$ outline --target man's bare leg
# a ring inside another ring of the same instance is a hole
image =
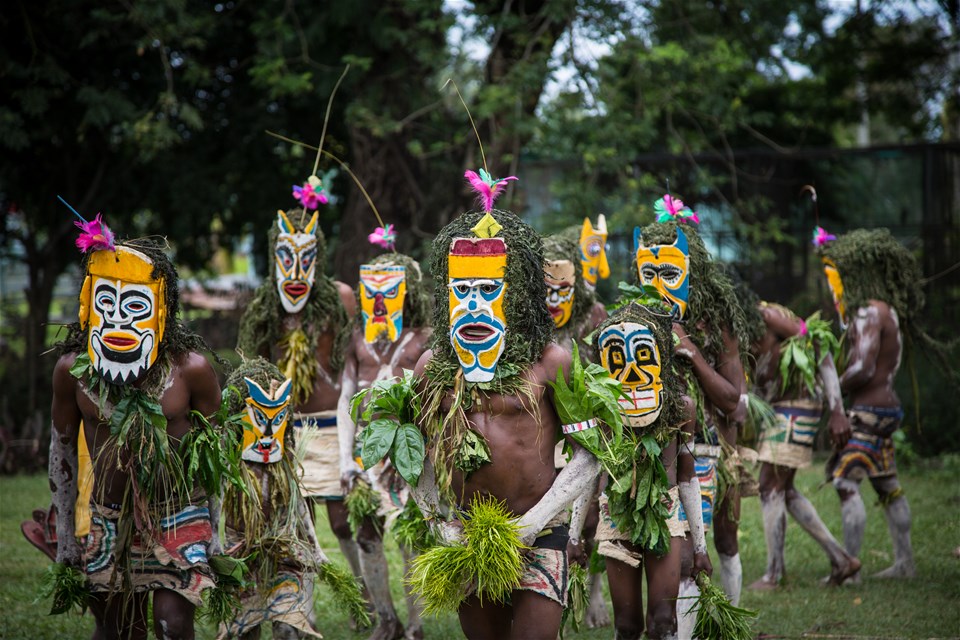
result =
[[[674,536],[670,541],[670,551],[662,557],[658,557],[653,553],[645,553],[644,560],[648,589],[648,599],[646,620],[647,634],[651,640],[677,640],[676,603],[679,591],[680,573],[680,558],[682,539]]]
[[[477,596],[473,595],[466,599],[458,611],[458,615],[463,633],[468,640],[498,640],[510,637],[513,613],[511,606],[487,600],[482,606]]]
[[[645,627],[645,620],[643,602],[643,570],[639,567],[635,568],[623,562],[606,557],[606,569],[614,613],[615,640],[638,640],[642,637]]]
[[[586,628],[593,629],[611,625],[609,614],[602,590],[603,582],[601,573],[591,573],[588,578],[589,590],[589,604],[584,617],[584,623]]]
[[[364,599],[369,603],[371,599],[366,585],[363,580],[363,576],[359,556],[359,548],[353,537],[353,533],[348,520],[346,507],[343,500],[324,500],[326,507],[330,527],[336,538],[341,551],[353,574],[361,583]],[[358,622],[351,618],[350,624],[351,628],[356,629],[360,628]],[[318,500],[312,498],[308,500],[312,507]],[[315,517],[315,509],[312,509]]]
[[[786,487],[791,483],[795,470],[777,466],[764,462],[760,471],[760,498],[767,552],[767,563],[764,575],[748,587],[753,590],[767,590],[774,589],[780,585],[785,576],[785,564],[784,551],[786,528]]]
[[[405,636],[406,640],[422,640],[424,636],[422,624],[422,606],[406,581],[404,581],[403,585],[407,607],[408,616]],[[404,575],[408,575],[412,567],[412,561],[416,557],[416,553],[405,547],[401,546],[401,550],[404,562]]]
[[[909,505],[896,476],[889,476],[880,478],[870,479],[885,509],[885,514],[893,546],[895,562],[892,566],[874,575],[877,578],[914,578],[916,574],[911,541],[911,514]]]
[[[509,638],[513,640],[555,640],[559,634],[563,608],[559,603],[544,596],[527,590],[514,590],[511,595],[513,614],[513,620],[511,632]]]
[[[359,558],[365,584],[377,614],[378,624],[368,640],[396,640],[404,637],[404,630],[393,605],[390,591],[388,565],[383,549],[382,536],[379,529],[380,524],[371,519],[367,519],[362,524],[358,533]]]
[[[810,501],[794,487],[792,480],[786,491],[786,504],[788,512],[797,522],[825,551],[831,564],[832,570],[830,576],[826,579],[828,584],[839,585],[859,571],[860,562],[857,558],[850,555],[837,541],[823,522],[816,510]]]
[[[734,606],[739,604],[742,586],[742,572],[737,535],[740,512],[739,482],[735,482],[726,487],[723,497],[715,504],[713,526],[715,547],[720,561],[720,584]],[[736,425],[727,424],[722,418],[717,425],[718,434],[731,447],[736,448],[737,429]],[[723,460],[719,464],[729,464],[729,461]]]
[[[154,633],[159,640],[194,640],[194,619],[195,605],[173,590],[160,589],[153,592],[153,605]]]
[[[148,593],[136,593],[130,600],[124,594],[118,593],[109,598],[106,593],[88,596],[88,603],[95,619],[95,628],[91,640],[145,640],[148,636],[147,615]]]
[[[680,579],[678,596],[676,606],[677,630],[677,637],[682,640],[692,638],[697,614],[697,603],[696,599],[699,595],[700,591],[693,577],[693,544],[691,535],[688,531],[681,540],[680,567]]]
[[[833,484],[837,491],[841,502],[841,515],[844,538],[844,547],[849,555],[859,558],[866,524],[866,510],[860,492],[860,481],[846,478],[835,478]],[[860,578],[859,571],[850,577],[847,581],[858,582]]]

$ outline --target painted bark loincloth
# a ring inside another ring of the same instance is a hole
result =
[[[135,593],[167,588],[181,595],[195,605],[201,605],[201,595],[204,590],[215,586],[213,575],[207,563],[207,550],[212,538],[212,530],[208,508],[190,504],[174,515],[160,519],[160,533],[155,537],[148,537],[138,532],[134,533],[129,552],[130,585]],[[125,589],[124,578],[116,560],[119,509],[91,503],[91,518],[90,531],[84,543],[84,562],[90,590],[95,593],[118,593]]]
[[[712,524],[714,505],[717,487],[717,465],[720,455],[721,449],[719,445],[696,443],[693,450],[694,456],[695,471],[698,479],[700,490],[703,522],[705,531],[709,530]],[[681,502],[678,512],[678,516],[683,524],[685,532],[689,531],[689,524]]]
[[[834,454],[827,463],[827,475],[829,479],[847,478],[857,480],[867,477],[872,478],[896,475],[895,451],[892,435],[899,427],[903,412],[899,407],[885,408],[856,405],[848,411],[852,430],[851,437],[842,451]]]
[[[630,532],[619,529],[610,515],[607,497],[602,493],[599,499],[600,511],[600,516],[595,536],[598,546],[597,551],[599,555],[621,561],[633,567],[639,567],[642,563],[644,551],[638,548],[630,542],[631,538]],[[674,486],[669,489],[668,498],[670,502],[668,506],[669,513],[666,523],[671,537],[683,537],[685,533],[685,522],[680,521],[679,512],[680,507],[679,492],[679,487]]]
[[[322,638],[321,634],[315,630],[309,619],[313,604],[312,583],[313,577],[285,566],[278,569],[273,579],[260,589],[244,592],[241,596],[241,609],[237,616],[227,625],[221,625],[218,634],[218,640],[228,638],[237,638],[265,623],[284,623],[298,630],[302,637]]]
[[[777,421],[763,430],[760,435],[759,461],[796,469],[809,467],[813,457],[813,448],[821,417],[821,404],[810,400],[792,400],[772,404]]]
[[[340,481],[338,431],[335,410],[313,413],[296,413],[293,424],[297,439],[302,437],[306,439],[306,448],[302,462],[303,472],[302,483],[304,496],[328,500],[343,500],[343,496]]]

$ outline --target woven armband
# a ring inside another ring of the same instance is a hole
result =
[[[597,423],[595,419],[591,418],[590,420],[564,425],[562,427],[562,431],[565,435],[568,434],[584,431],[596,427]]]

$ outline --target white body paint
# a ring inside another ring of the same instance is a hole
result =
[[[742,586],[742,567],[739,553],[730,556],[723,554],[718,554],[720,562],[720,582],[731,603],[735,606],[739,606]]]

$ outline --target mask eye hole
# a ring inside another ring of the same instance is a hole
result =
[[[683,272],[678,268],[671,266],[664,266],[660,273],[661,277],[665,283],[672,285],[676,284],[680,279]]]
[[[465,284],[457,284],[454,288],[457,293],[461,295],[465,295],[470,292],[470,287]]]
[[[263,428],[269,423],[265,415],[259,409],[255,409],[254,413],[256,421],[259,427]]]
[[[481,292],[487,294],[491,294],[497,291],[498,286],[494,284],[484,284],[480,286]]]
[[[113,311],[115,304],[114,296],[111,294],[105,293],[99,295],[96,300],[97,300],[97,306],[102,309],[106,311]]]
[[[591,257],[595,258],[600,255],[602,249],[599,242],[593,241],[588,246],[588,253]]]
[[[645,282],[651,282],[656,278],[657,274],[657,270],[651,267],[645,266],[640,269],[641,276]]]

